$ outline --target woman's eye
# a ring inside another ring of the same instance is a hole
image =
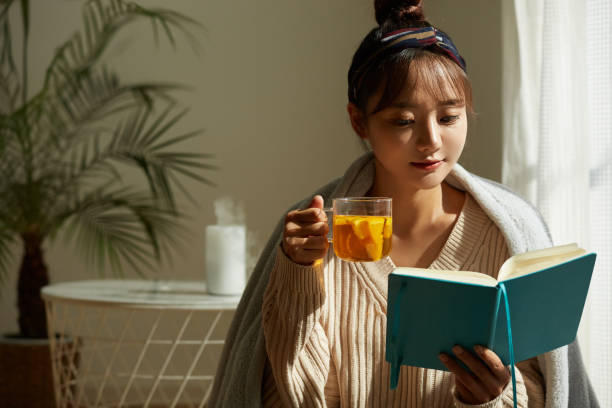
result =
[[[398,126],[407,126],[412,124],[413,122],[414,124],[414,120],[410,119],[400,119],[394,121],[394,124]]]
[[[457,121],[460,117],[459,115],[456,115],[452,116],[446,116],[442,118],[441,119],[440,121],[445,124],[451,124]]]

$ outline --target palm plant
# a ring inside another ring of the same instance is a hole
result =
[[[102,62],[104,51],[118,32],[135,21],[146,20],[151,23],[156,43],[160,32],[175,46],[177,33],[193,43],[195,38],[189,29],[200,26],[196,21],[171,10],[146,8],[124,0],[90,0],[83,4],[84,31],[76,33],[58,48],[46,71],[42,88],[29,97],[28,90],[28,45],[30,4],[28,0],[0,0],[0,278],[5,279],[9,271],[15,246],[21,245],[23,252],[18,281],[19,336],[33,338],[46,337],[46,317],[39,290],[50,281],[43,254],[43,244],[59,235],[72,242],[89,263],[102,270],[107,266],[120,275],[125,267],[142,272],[168,255],[169,248],[177,243],[175,233],[181,219],[175,196],[176,188],[188,194],[180,180],[192,179],[211,184],[200,172],[215,167],[204,162],[212,156],[175,150],[176,145],[196,136],[200,131],[177,135],[173,129],[186,112],[178,110],[171,93],[179,85],[160,83],[121,83],[116,73]],[[8,15],[14,5],[21,12],[23,33],[20,64],[16,64]],[[145,180],[144,188],[130,185],[121,178],[123,171],[132,165]]]

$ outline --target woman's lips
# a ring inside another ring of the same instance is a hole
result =
[[[427,171],[431,171],[436,169],[444,162],[442,161],[429,161],[427,162],[411,162],[411,165],[418,169]]]

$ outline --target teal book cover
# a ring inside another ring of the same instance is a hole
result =
[[[452,274],[461,272],[446,271],[446,276],[435,276],[435,270],[399,267],[389,275],[386,344],[386,360],[391,366],[391,384],[397,384],[401,364],[448,371],[438,358],[438,353],[443,352],[453,355],[451,348],[457,344],[469,349],[478,344],[484,345],[493,350],[506,365],[510,365],[506,312],[499,282],[483,274],[490,282],[467,278],[467,282],[457,281]],[[581,254],[559,262],[560,257],[529,258],[529,253],[517,256],[518,262],[507,262],[512,272],[500,281],[505,285],[508,298],[515,362],[519,362],[573,342],[577,333],[588,291],[595,262],[596,254],[582,250]],[[544,257],[546,250],[538,250],[537,254]]]

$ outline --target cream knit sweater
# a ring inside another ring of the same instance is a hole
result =
[[[337,258],[330,249],[323,263],[316,267],[304,266],[294,263],[278,248],[276,260],[263,300],[263,327],[268,360],[264,374],[262,397],[264,406],[325,407],[468,407],[457,399],[453,389],[452,375],[444,371],[402,366],[397,390],[389,390],[389,365],[385,360],[387,276],[395,267],[389,256],[373,263],[357,263],[345,262]],[[498,269],[509,256],[508,248],[500,231],[468,193],[463,208],[443,248],[429,268],[436,269],[478,271],[496,277]],[[544,407],[544,386],[537,359],[533,358],[517,364],[517,404],[523,407]],[[512,387],[510,383],[498,398],[478,407],[512,407]]]

